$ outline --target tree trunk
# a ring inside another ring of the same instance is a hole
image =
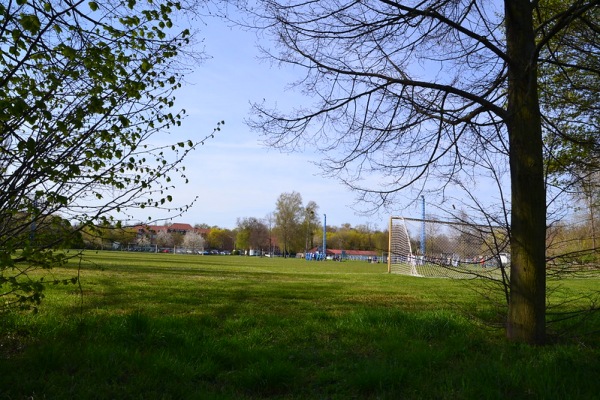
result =
[[[592,247],[596,257],[597,250],[595,221],[594,198],[594,191],[596,187],[590,175],[584,181],[583,186],[583,190],[589,212],[590,220],[590,224],[592,243]]]
[[[511,222],[511,258],[510,295],[507,325],[507,337],[511,340],[541,345],[545,340],[545,313],[546,279],[545,263],[546,211],[541,120],[537,87],[537,70],[531,4],[529,0],[505,0],[507,49],[509,58],[508,76],[509,76],[507,109],[508,115],[507,127],[509,136],[512,197]]]

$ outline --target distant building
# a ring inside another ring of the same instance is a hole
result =
[[[186,223],[174,223],[169,225],[150,225],[142,224],[131,227],[136,230],[138,238],[144,236],[149,238],[152,244],[156,243],[156,239],[159,232],[164,231],[168,233],[178,233],[184,235],[190,232],[194,232],[201,235],[202,237],[206,238],[211,229],[195,228],[191,225]]]

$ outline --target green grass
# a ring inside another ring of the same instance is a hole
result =
[[[462,281],[426,279],[387,274],[385,265],[354,262],[309,262],[305,260],[131,253],[88,253],[81,270],[81,289],[72,285],[50,286],[38,315],[3,315],[0,344],[0,399],[17,399],[351,399],[592,399],[600,397],[600,350],[597,336],[580,336],[579,340],[564,340],[550,346],[533,347],[506,342],[501,329],[492,329],[467,316],[483,317],[493,314],[493,309]],[[598,287],[599,280],[563,282],[557,297]],[[58,277],[69,277],[77,273],[76,265],[51,272]],[[596,316],[577,331],[598,329],[600,322]]]

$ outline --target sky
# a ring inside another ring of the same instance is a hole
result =
[[[311,152],[285,154],[261,144],[259,134],[251,131],[244,121],[250,117],[250,102],[263,100],[280,105],[292,105],[311,100],[284,88],[298,77],[289,69],[273,67],[266,61],[258,59],[259,54],[254,33],[228,27],[223,20],[210,19],[201,31],[204,49],[210,58],[187,76],[185,85],[176,92],[176,107],[185,109],[188,117],[171,134],[173,138],[199,140],[210,134],[219,120],[225,121],[220,132],[189,155],[185,162],[189,184],[177,186],[172,193],[175,203],[187,203],[198,195],[198,199],[189,211],[171,221],[214,226],[232,229],[236,227],[236,219],[249,217],[264,218],[275,211],[276,200],[282,193],[299,192],[305,206],[310,200],[318,203],[320,220],[326,213],[328,225],[340,226],[346,222],[354,226],[368,223],[376,229],[386,229],[389,215],[383,214],[364,217],[352,209],[357,197],[338,181],[320,176],[321,171],[313,163],[319,160]],[[166,218],[170,214],[161,214],[156,217]]]
[[[380,210],[376,215],[361,214],[369,205],[357,203],[358,193],[352,192],[335,178],[324,177],[317,165],[319,154],[310,151],[287,153],[262,145],[259,133],[251,130],[244,122],[250,118],[251,102],[262,102],[286,110],[313,103],[313,99],[289,88],[291,84],[304,76],[303,71],[295,70],[289,66],[278,66],[260,57],[256,34],[232,26],[222,19],[208,17],[200,27],[201,49],[209,57],[192,72],[186,75],[183,87],[176,91],[175,109],[186,109],[187,116],[181,124],[170,133],[172,142],[192,140],[199,141],[210,135],[219,121],[225,121],[219,133],[188,155],[184,163],[189,183],[177,185],[171,192],[176,207],[190,203],[197,197],[192,207],[182,216],[160,212],[150,215],[154,220],[207,225],[230,229],[235,228],[239,219],[252,217],[262,219],[275,212],[277,198],[284,193],[299,192],[305,205],[312,200],[319,206],[317,213],[321,221],[326,213],[328,226],[339,226],[348,223],[352,226],[368,224],[373,229],[387,229],[390,215],[419,218],[422,213],[418,188],[395,197],[397,202],[391,205],[392,210]],[[447,186],[442,198],[427,197],[427,217],[454,206],[454,201],[469,203],[460,187],[458,192]],[[497,209],[497,183],[478,175],[476,184],[478,192]],[[373,189],[379,187],[380,181],[373,175],[360,183],[364,186],[367,181]],[[135,220],[147,221],[148,214],[146,209],[143,214],[132,214]],[[273,43],[260,42],[262,47],[273,47]]]

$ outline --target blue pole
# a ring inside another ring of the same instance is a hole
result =
[[[421,253],[424,257],[426,248],[425,245],[426,236],[425,227],[425,201],[424,196],[421,196],[422,200],[422,219],[421,240]]]
[[[324,214],[323,233],[323,255],[325,261],[326,259],[326,214]]]

